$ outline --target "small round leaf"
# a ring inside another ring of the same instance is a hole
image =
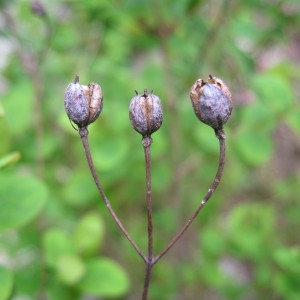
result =
[[[46,201],[48,192],[46,186],[40,181],[32,177],[24,177],[12,175],[1,175],[0,178],[1,185],[0,186],[0,231],[6,229],[19,227],[24,225],[36,217],[43,207]]]
[[[72,246],[70,238],[61,230],[57,229],[50,229],[45,233],[43,238],[44,238],[43,242],[46,261],[49,266],[56,267],[57,263],[57,262],[61,256],[73,254],[75,253]]]
[[[81,279],[85,272],[85,267],[84,263],[79,256],[73,255],[64,255],[60,257],[59,258],[57,262],[56,269],[57,273],[58,271],[58,276],[60,280],[64,283],[69,285],[73,285],[75,284]]]
[[[120,297],[128,291],[129,287],[129,281],[128,276],[121,266],[112,260],[105,258],[99,259],[93,259],[88,262],[86,272],[80,284],[80,289],[85,292],[95,296],[104,297]]]
[[[89,254],[95,252],[99,247],[103,238],[104,232],[104,225],[102,220],[97,213],[90,213],[86,215],[81,219],[80,219],[78,223],[74,233],[73,240],[74,247],[79,253],[84,254]]]

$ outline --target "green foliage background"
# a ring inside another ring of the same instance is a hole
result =
[[[82,84],[97,82],[103,87],[104,109],[99,119],[90,126],[90,144],[99,176],[112,204],[138,245],[146,250],[145,176],[141,138],[131,127],[128,117],[128,107],[135,90],[142,92],[146,87],[160,96],[164,109],[164,126],[155,134],[152,149],[154,208],[154,243],[156,253],[162,250],[200,202],[216,172],[218,156],[218,142],[212,130],[196,119],[189,98],[189,89],[197,78],[206,78],[210,74],[223,78],[232,91],[235,109],[227,127],[227,157],[223,179],[216,193],[180,242],[155,266],[149,299],[208,299],[298,299],[300,291],[299,185],[300,175],[300,110],[299,98],[300,60],[299,28],[300,24],[300,1],[204,1],[200,0],[164,1],[117,0],[59,1],[43,1],[32,9],[32,1],[0,1],[0,92],[1,96],[0,109],[0,299],[15,299],[22,296],[28,299],[85,299],[89,295],[103,299],[140,299],[145,269],[143,263],[113,222],[97,192],[89,172],[78,133],[71,127],[63,106],[64,90],[78,73]]]

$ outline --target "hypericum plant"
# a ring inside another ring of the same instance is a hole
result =
[[[144,150],[146,174],[146,194],[148,217],[148,250],[147,254],[143,253],[125,228],[112,207],[103,189],[95,170],[88,142],[88,125],[95,121],[100,115],[103,105],[103,97],[101,87],[95,83],[91,83],[87,86],[79,84],[79,78],[76,74],[74,82],[68,85],[65,94],[65,108],[69,119],[77,125],[85,152],[89,167],[99,192],[104,202],[113,218],[123,233],[146,264],[146,269],[142,300],[146,300],[151,278],[152,268],[172,247],[180,238],[189,227],[215,191],[219,184],[222,176],[225,160],[225,140],[226,136],[223,127],[230,117],[233,108],[232,103],[231,94],[225,83],[220,79],[210,75],[207,81],[199,79],[195,82],[190,91],[190,97],[196,116],[204,123],[212,127],[219,142],[220,151],[218,169],[214,179],[207,193],[203,198],[199,205],[192,215],[164,249],[157,255],[153,254],[152,200],[151,175],[151,148],[152,140],[151,135],[161,127],[163,119],[163,115],[161,102],[158,96],[146,90],[140,95],[136,90],[136,96],[132,98],[129,108],[129,115],[132,126],[136,131],[142,135],[142,143]]]

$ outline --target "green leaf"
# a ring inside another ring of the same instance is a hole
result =
[[[32,299],[38,299],[39,288],[43,282],[41,274],[45,271],[44,267],[41,263],[39,252],[32,249],[31,250],[28,242],[25,247],[19,247],[17,251],[22,251],[23,258],[16,257],[15,262],[16,267],[14,271],[14,296],[16,290],[18,294],[26,295],[28,296],[30,295]],[[35,248],[38,249],[37,245]]]
[[[75,172],[64,187],[63,193],[64,197],[63,197],[66,202],[74,207],[90,205],[93,200],[98,197],[97,189],[94,182],[90,176],[86,176],[86,173],[82,172]]]
[[[73,240],[74,247],[79,253],[88,254],[95,252],[99,248],[103,238],[104,234],[104,224],[100,216],[96,213],[89,213],[82,218],[78,223],[74,233]]]
[[[288,248],[279,248],[274,251],[274,259],[278,265],[282,268],[286,270],[297,274],[297,276],[300,276],[300,248],[298,247],[292,247]]]
[[[108,138],[99,143],[97,140],[97,145],[93,145],[94,142],[91,142],[92,147],[94,152],[98,154],[94,158],[94,160],[96,167],[103,171],[111,170],[119,166],[121,162],[125,159],[128,149],[128,145],[127,140],[118,137],[116,138]]]
[[[166,164],[161,164],[159,163],[155,165],[152,170],[152,186],[153,192],[164,191],[166,186],[168,186],[170,181],[170,177],[172,176],[171,171]]]
[[[273,153],[274,148],[273,143],[269,135],[262,132],[252,131],[246,131],[241,133],[237,140],[235,142],[235,149],[237,153],[245,163],[253,166],[260,165],[268,161]]]
[[[244,10],[246,11],[240,11],[240,13],[239,14],[235,14],[231,20],[231,31],[234,37],[238,38],[237,37],[245,39],[248,41],[255,42],[259,40],[263,34],[262,29],[258,26],[257,22],[253,22],[253,17],[249,10]]]
[[[87,268],[86,273],[81,282],[79,286],[82,291],[89,293],[95,296],[104,297],[120,297],[126,293],[129,289],[129,281],[128,276],[122,268],[117,263],[112,260],[105,258],[95,259],[90,260],[87,264]]]
[[[0,177],[1,186],[0,184],[0,231],[5,229],[19,227],[24,225],[36,217],[43,207],[46,201],[48,193],[46,186],[40,181],[32,177],[25,177],[1,174]]]
[[[297,300],[299,299],[300,287],[300,277],[298,276],[290,275],[283,272],[278,272],[274,274],[272,274],[273,279],[272,286],[273,290],[279,295],[281,299]]]
[[[2,104],[0,101],[0,125],[1,139],[0,156],[4,155],[5,154],[9,151],[10,147],[11,139],[10,133],[8,128],[9,128],[5,115],[4,110],[2,106]]]
[[[266,106],[261,103],[256,103],[255,105],[251,105],[246,108],[242,110],[240,118],[240,123],[249,128],[253,131],[256,131],[268,133],[272,131],[277,125],[277,118],[275,117],[273,112]]]
[[[252,82],[253,88],[257,95],[259,101],[263,103],[266,106],[274,113],[282,113],[291,106],[293,99],[292,90],[290,85],[288,81],[283,77],[276,74],[272,74],[265,73],[267,74],[259,74],[254,76]]]
[[[298,133],[300,133],[300,107],[296,107],[290,111],[287,115],[286,117],[286,121],[290,127]]]
[[[56,229],[50,229],[45,233],[43,241],[44,248],[46,261],[49,266],[56,267],[58,259],[62,256],[70,254],[74,254],[75,252],[72,245],[70,237],[67,236],[62,230]]]
[[[15,82],[11,89],[9,91],[3,98],[3,105],[6,115],[9,116],[9,126],[12,132],[16,134],[21,134],[31,125],[33,114],[33,100],[34,98],[33,93],[33,89],[30,80],[22,80],[24,81]]]
[[[58,275],[59,279],[64,283],[69,285],[73,285],[77,283],[82,277],[84,274],[86,269],[84,263],[80,257],[76,255],[64,255],[60,256],[57,262],[56,268]]]
[[[224,253],[225,245],[224,237],[223,236],[219,234],[218,230],[215,228],[211,229],[207,229],[202,231],[200,235],[201,244],[202,246],[202,250],[206,255],[208,257],[212,257],[220,255],[222,253]]]
[[[63,300],[70,299],[70,295],[72,291],[68,285],[62,283],[57,277],[57,276],[56,272],[48,272],[47,277],[47,299],[52,300]],[[74,300],[76,299],[75,297]]]
[[[194,131],[197,143],[198,144],[200,149],[207,152],[208,153],[214,154],[218,154],[219,152],[219,144],[217,138],[215,138],[215,134],[212,128],[199,122],[197,127]]]
[[[259,259],[263,259],[268,250],[268,246],[272,244],[272,239],[275,235],[275,209],[271,206],[255,203],[245,203],[235,207],[230,213],[228,221],[228,231],[227,235],[230,239],[232,243],[238,250],[239,255]]]
[[[20,157],[20,153],[18,152],[13,152],[11,153],[6,155],[0,159],[0,168],[2,168],[6,166],[14,163],[18,161],[19,161]]]
[[[13,283],[13,278],[12,274],[8,269],[3,266],[0,266],[0,299],[2,300],[9,299],[10,294],[11,294]]]

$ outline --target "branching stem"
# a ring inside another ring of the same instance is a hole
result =
[[[147,300],[149,287],[151,279],[152,271],[154,264],[158,262],[174,245],[181,237],[189,227],[207,202],[209,200],[219,184],[222,176],[225,162],[225,154],[226,148],[225,141],[226,137],[225,132],[221,129],[215,130],[215,134],[219,141],[220,152],[218,169],[214,179],[206,195],[205,195],[197,209],[162,252],[155,257],[153,255],[153,234],[152,211],[152,198],[151,175],[151,151],[152,138],[147,136],[142,139],[142,143],[144,148],[146,172],[146,194],[148,218],[148,255],[146,256],[135,243],[115,213],[101,185],[95,170],[88,143],[88,131],[86,127],[79,128],[78,130],[82,141],[89,167],[99,192],[110,213],[118,226],[137,252],[146,264],[146,268],[142,300]]]
[[[81,127],[83,128],[79,128],[79,132],[83,145],[88,163],[91,172],[99,192],[104,202],[113,218],[120,229],[129,241],[140,256],[147,264],[148,259],[147,258],[133,240],[132,238],[119,219],[113,209],[103,189],[96,172],[90,151],[89,147],[88,138],[88,129],[85,127]]]

